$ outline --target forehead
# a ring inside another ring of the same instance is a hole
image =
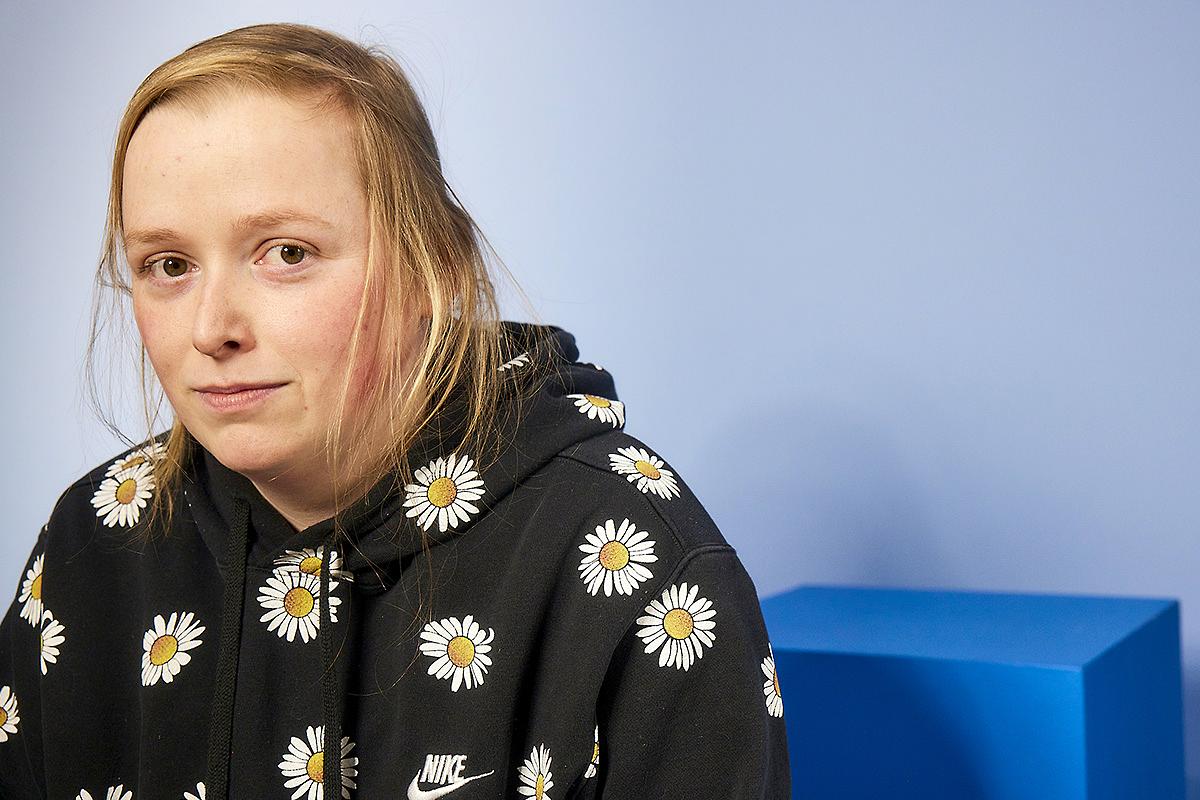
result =
[[[240,218],[253,209],[285,205],[328,218],[361,213],[366,206],[354,157],[354,143],[347,113],[334,106],[319,107],[319,97],[298,97],[245,89],[225,91],[189,105],[176,102],[156,107],[146,114],[130,139],[123,170],[122,199],[123,229],[178,226],[191,222]]]

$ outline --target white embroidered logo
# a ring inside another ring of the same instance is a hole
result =
[[[493,774],[494,770],[482,774],[464,778],[462,774],[465,769],[466,755],[427,754],[423,769],[414,777],[407,790],[407,800],[435,800],[451,793],[472,781]],[[418,783],[434,783],[443,784],[440,788],[429,790],[418,789]]]

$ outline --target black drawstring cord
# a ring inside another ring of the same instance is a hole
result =
[[[330,634],[330,595],[331,552],[337,530],[326,540],[322,557],[320,596],[319,600],[320,612],[319,637],[322,654],[322,688],[324,721],[323,736],[323,795],[326,800],[337,800],[342,796],[341,734],[340,705],[337,694],[336,673],[332,668],[332,646]],[[348,609],[343,609],[344,616]]]
[[[226,555],[227,569],[221,625],[220,650],[210,727],[205,793],[208,800],[228,800],[229,763],[231,754],[232,727],[245,590],[249,505],[243,497],[235,496],[231,534]]]
[[[209,800],[229,800],[229,770],[232,747],[233,717],[245,592],[249,505],[245,498],[235,495],[230,538],[226,555],[227,571],[221,623],[220,650],[211,716],[205,787],[205,793]],[[342,796],[341,721],[336,672],[332,668],[333,660],[330,609],[331,554],[334,537],[333,533],[324,545],[318,603],[320,611],[319,638],[322,655],[323,741],[323,781],[324,797],[336,800]]]

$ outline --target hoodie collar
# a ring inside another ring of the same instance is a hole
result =
[[[315,592],[320,616],[318,636],[322,657],[322,746],[325,751],[322,785],[341,788],[342,700],[350,658],[335,659],[333,636],[356,636],[355,596],[381,592],[394,585],[413,556],[422,549],[422,535],[438,544],[463,533],[513,490],[515,486],[567,447],[611,428],[583,412],[584,395],[612,400],[622,427],[625,419],[610,374],[593,364],[581,364],[573,336],[559,327],[504,321],[502,370],[542,369],[547,379],[521,404],[519,416],[505,407],[492,422],[502,442],[496,461],[479,470],[483,494],[474,504],[479,513],[421,530],[412,516],[421,509],[407,502],[407,488],[391,472],[337,517],[346,544],[335,544],[333,516],[298,532],[261,494],[248,478],[230,469],[197,442],[192,475],[185,479],[183,492],[201,535],[217,561],[225,585],[218,668],[210,726],[206,791],[211,800],[227,799],[234,709],[247,568],[271,569],[277,554],[311,548],[321,560]],[[421,480],[471,458],[468,468],[477,468],[473,453],[445,453],[444,448],[460,439],[465,404],[455,396],[421,432],[407,459]],[[329,605],[320,599],[329,596],[333,579],[350,583],[338,621],[331,625]],[[533,333],[547,333],[548,353],[534,347]],[[345,640],[338,651],[355,652],[355,646]]]

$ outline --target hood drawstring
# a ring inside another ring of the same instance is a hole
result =
[[[211,800],[227,800],[230,758],[232,751],[232,728],[244,606],[249,518],[249,502],[240,495],[234,497],[234,509],[226,560],[228,566],[221,623],[220,650],[210,727],[205,786],[205,795]],[[341,743],[341,705],[338,701],[337,675],[332,669],[332,643],[329,632],[331,626],[329,602],[330,593],[331,553],[335,538],[331,533],[323,548],[319,596],[320,618],[318,638],[322,655],[323,739],[323,787],[342,787]],[[342,794],[335,788],[329,797],[336,798]]]
[[[231,750],[233,714],[240,645],[245,587],[249,505],[245,497],[235,496],[231,532],[226,556],[227,572],[221,626],[220,651],[212,711],[205,786],[206,796],[219,800],[228,799],[228,775]]]
[[[322,556],[320,598],[320,620],[318,636],[322,655],[322,689],[324,722],[323,733],[323,775],[322,780],[323,796],[332,800],[341,797],[342,776],[341,719],[341,706],[338,695],[337,674],[331,669],[333,662],[330,635],[330,592],[331,554],[335,538],[335,531],[326,539]],[[349,607],[343,609],[343,626],[348,624]],[[349,590],[348,597],[354,593]]]

